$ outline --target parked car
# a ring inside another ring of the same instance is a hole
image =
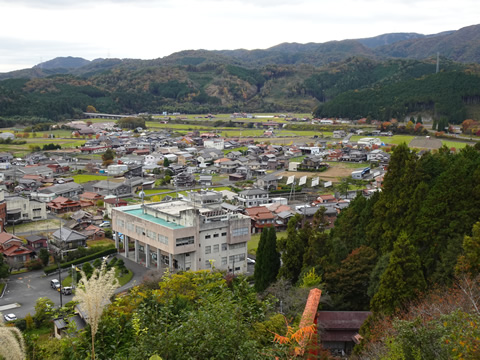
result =
[[[68,286],[67,287],[63,287],[62,290],[62,294],[65,295],[71,295],[72,293],[72,287]]]
[[[101,228],[109,228],[111,227],[111,223],[109,221],[105,221],[98,226]]]
[[[59,290],[61,286],[60,281],[56,279],[52,279],[51,282],[51,287],[56,290]]]
[[[12,321],[17,320],[17,318],[15,314],[12,313],[4,315],[4,320],[7,321]]]

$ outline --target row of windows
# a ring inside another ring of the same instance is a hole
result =
[[[232,232],[232,236],[241,236],[248,235],[249,233],[249,228],[247,227],[243,227],[245,228],[241,228],[233,229]]]
[[[194,236],[188,236],[190,237],[178,238],[176,240],[176,247],[183,246],[194,244]]]
[[[217,233],[213,234],[214,239],[215,238],[218,238],[220,235]],[[211,237],[210,233],[209,235],[205,235],[205,239],[210,239]],[[228,233],[225,232],[221,233],[222,238],[223,237],[228,235],[226,234]]]
[[[236,263],[243,261],[245,261],[245,254],[240,254],[238,255],[234,255],[229,257],[229,260],[231,264]],[[205,260],[205,267],[207,268],[211,268],[211,265],[213,261],[209,260]],[[222,257],[221,260],[221,264],[222,266],[227,265],[227,257]]]
[[[214,246],[213,244],[213,253],[218,253],[220,248],[220,246],[219,244],[215,244]],[[212,246],[205,246],[205,254],[210,254],[212,250]],[[225,244],[227,243],[223,244],[222,245],[222,251],[224,247],[223,245],[227,245]],[[225,246],[225,251],[227,247]]]
[[[229,262],[232,263],[236,262],[245,261],[245,255],[243,252],[242,254],[232,255],[229,258]]]
[[[243,242],[241,243],[229,245],[229,249],[232,250],[236,249],[245,248],[246,244],[247,243]]]

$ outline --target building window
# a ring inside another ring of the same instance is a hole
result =
[[[124,220],[120,219],[117,218],[117,226],[121,228],[125,227],[124,226]]]
[[[188,237],[180,238],[176,239],[176,247],[183,246],[194,244],[194,236],[192,236]]]
[[[240,236],[247,235],[249,234],[249,230],[248,227],[244,227],[246,228],[241,228],[233,229],[232,232],[232,236]]]
[[[205,235],[205,239],[210,239],[211,237],[211,235]]]
[[[214,253],[218,253],[219,251],[219,244],[215,244],[214,246],[213,244],[213,251]]]
[[[242,254],[232,255],[229,257],[229,261],[232,265],[233,263],[234,262],[238,262],[245,261],[245,255],[243,252]]]
[[[227,257],[222,257],[221,262],[222,265],[227,265]]]
[[[224,232],[220,235],[223,237],[223,236],[227,236],[227,234],[228,233]]]
[[[158,241],[161,243],[168,245],[168,237],[161,234],[158,234]]]
[[[214,238],[218,238],[219,236],[219,235],[217,232],[215,235],[214,233]]]
[[[139,235],[144,234],[145,229],[143,227],[137,226],[136,227],[136,233]]]
[[[241,243],[229,245],[229,249],[232,250],[236,249],[245,248],[246,244],[247,243],[243,242]]]
[[[223,251],[227,251],[227,243],[222,243],[221,246],[221,250]]]
[[[210,254],[211,252],[211,246],[205,246],[205,254]]]
[[[126,229],[132,231],[133,233],[134,229],[134,224],[130,222],[127,222],[126,227]]]
[[[210,267],[211,269],[211,264],[210,260],[205,260],[205,268],[209,269]]]

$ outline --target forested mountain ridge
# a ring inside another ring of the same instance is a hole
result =
[[[480,24],[455,31],[426,36],[406,33],[381,35],[375,38],[303,44],[285,43],[263,50],[225,50],[221,51],[189,50],[178,52],[160,59],[149,60],[127,59],[99,59],[89,62],[80,58],[58,58],[32,68],[0,75],[0,116],[38,116],[56,120],[80,116],[89,104],[101,112],[111,113],[168,112],[200,113],[245,111],[250,112],[314,112],[315,116],[358,118],[370,116],[377,119],[402,118],[416,112],[427,112],[434,117],[446,117],[449,122],[458,123],[472,116],[468,108],[480,103],[480,87],[478,81],[480,55]],[[441,53],[440,74],[436,74],[436,51]],[[454,62],[448,57],[473,62],[469,64]],[[421,59],[395,59],[394,56],[413,57]]]
[[[0,81],[0,116],[38,116],[56,120],[80,116],[89,104],[100,112],[111,113],[167,112],[200,113],[248,111],[253,112],[269,112],[286,111],[311,112],[315,109],[315,116],[361,118],[369,115],[382,120],[407,115],[411,112],[426,111],[438,116],[447,116],[453,123],[465,120],[469,104],[478,104],[480,97],[479,75],[480,66],[474,64],[466,65],[442,59],[440,74],[436,74],[436,63],[434,59],[423,61],[402,59],[382,61],[358,57],[352,57],[340,62],[334,62],[322,67],[306,65],[267,65],[253,69],[231,64],[214,63],[160,66],[154,61],[142,62],[140,67],[137,60],[122,61],[118,60],[99,61],[75,70],[88,69],[83,75],[60,74],[29,79],[9,79]]]

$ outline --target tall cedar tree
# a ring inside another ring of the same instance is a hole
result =
[[[420,257],[418,256],[416,248],[412,244],[404,231],[396,241],[389,261],[389,265],[381,277],[379,289],[372,299],[371,303],[371,307],[373,311],[389,315],[394,313],[398,309],[402,308],[408,300],[414,299],[418,292],[425,290],[426,284],[421,266]]]
[[[294,284],[298,281],[302,268],[304,255],[306,247],[306,243],[304,240],[308,241],[308,237],[304,236],[304,230],[299,231],[302,221],[302,215],[297,214],[289,220],[287,227],[287,238],[280,238],[278,242],[278,249],[281,253],[282,265],[279,272],[279,276],[290,281]]]
[[[327,274],[326,279],[328,289],[335,303],[339,304],[336,309],[341,309],[357,311],[368,310],[370,299],[367,293],[370,280],[370,275],[376,263],[377,254],[375,250],[366,246],[361,246],[350,253],[343,261],[339,269],[331,274]]]
[[[255,282],[255,290],[258,292],[262,292],[271,284],[276,280],[280,267],[280,255],[277,250],[276,235],[276,231],[274,227],[265,228],[262,232],[257,252],[257,257],[256,259],[254,276]]]

